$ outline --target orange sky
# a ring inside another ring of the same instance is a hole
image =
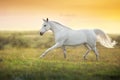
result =
[[[39,30],[41,26],[42,22],[42,18],[46,18],[47,17],[51,19],[51,20],[55,20],[62,23],[67,26],[71,27],[71,28],[75,29],[90,28],[88,29],[95,28],[99,28],[109,33],[119,33],[120,35],[120,0],[0,0],[0,30]]]

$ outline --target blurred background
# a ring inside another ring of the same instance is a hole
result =
[[[45,18],[49,18],[50,20],[54,20],[59,22],[65,25],[74,29],[84,29],[82,28],[88,29],[99,28],[103,30],[108,33],[113,34],[120,34],[120,0],[0,0],[0,30],[3,31],[7,30],[8,31],[27,31],[40,30],[40,28],[42,24],[42,19]]]
[[[0,0],[0,80],[120,80],[120,0]],[[43,22],[42,19],[45,18],[43,19],[49,18],[49,20],[51,20],[56,21],[71,28],[76,29],[89,29],[98,28],[102,30],[107,33],[112,39],[117,41],[118,42],[114,49],[108,49],[104,47],[97,43],[97,47],[100,54],[100,61],[96,61],[96,59],[94,53],[93,54],[92,50],[88,56],[88,60],[84,60],[83,57],[84,53],[86,52],[86,48],[84,46],[72,47],[66,47],[67,49],[67,59],[64,59],[63,54],[63,50],[62,52],[61,48],[55,49],[49,52],[44,58],[40,59],[39,57],[43,52],[54,44],[54,38],[53,34],[48,32],[43,35],[45,36],[39,36],[39,31],[41,27]]]

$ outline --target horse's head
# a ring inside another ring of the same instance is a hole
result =
[[[48,18],[46,19],[47,20],[43,19],[44,22],[41,29],[40,30],[40,35],[43,35],[46,31],[50,30],[50,26]]]

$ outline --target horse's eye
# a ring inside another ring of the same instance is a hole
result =
[[[43,26],[46,27],[46,25]]]

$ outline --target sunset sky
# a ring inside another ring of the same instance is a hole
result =
[[[21,31],[37,30],[39,31],[43,22],[42,19],[45,18],[49,18],[50,20],[54,20],[59,22],[65,25],[74,29],[89,29],[98,28],[103,30],[108,33],[114,33],[120,34],[120,0],[0,0],[0,30]]]

